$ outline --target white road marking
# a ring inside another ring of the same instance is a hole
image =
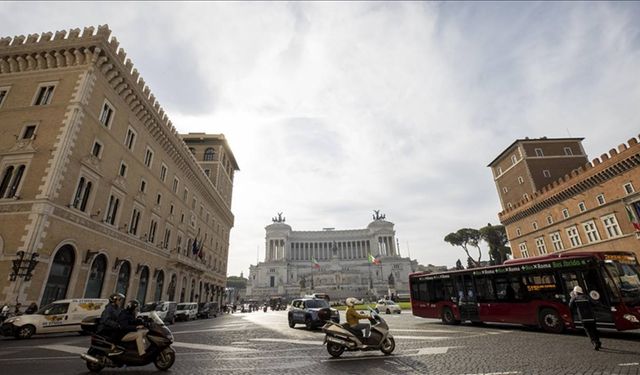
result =
[[[409,340],[438,340],[451,339],[451,337],[431,336],[397,336],[393,335],[394,339]]]
[[[324,359],[319,362],[334,362],[349,361],[366,360],[377,359],[390,360],[394,358],[405,357],[411,357],[424,355],[428,355],[443,354],[447,353],[449,349],[458,348],[462,348],[462,346],[457,346],[455,347],[434,347],[422,348],[418,349],[416,353],[411,353],[393,354],[389,356],[383,354],[377,355],[358,355],[350,357],[344,357],[337,359]],[[504,374],[510,374],[509,372]]]
[[[476,373],[462,374],[465,375],[506,375],[515,374],[519,374],[522,372],[516,371],[508,371],[506,372],[501,372],[483,373]]]
[[[294,344],[311,345],[323,345],[323,339],[321,340],[314,341],[304,340],[288,339],[266,338],[256,338],[254,339],[249,339],[250,341],[267,342],[273,342],[290,343]]]
[[[227,346],[221,346],[202,344],[192,343],[178,342],[174,342],[171,346],[185,348],[206,350],[210,351],[231,352],[257,352],[253,349],[244,348],[240,348]]]
[[[87,352],[88,348],[89,347],[80,347],[68,345],[60,344],[56,344],[52,345],[49,345],[39,346],[39,348],[51,350],[59,351],[76,354],[83,354]]]
[[[640,365],[640,363],[636,362],[633,362],[629,363],[622,363],[618,365],[620,366],[635,366]]]
[[[461,331],[446,330],[440,329],[394,329],[396,328],[389,330],[392,332],[415,332],[436,333],[457,333],[464,334],[469,332]]]
[[[239,327],[218,328],[214,328],[195,330],[172,332],[174,335],[178,334],[193,333],[214,332],[227,331],[231,331],[246,330],[246,326],[237,326]]]

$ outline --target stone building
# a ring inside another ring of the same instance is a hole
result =
[[[636,137],[589,162],[581,144],[582,138],[517,140],[490,163],[503,208],[499,215],[500,222],[505,226],[514,258],[527,257],[562,251],[634,251],[640,256],[640,232],[634,226],[640,216],[640,145]]]
[[[233,175],[239,169],[223,135],[179,135],[116,39],[106,25],[86,28],[0,39],[0,172],[0,276],[0,302],[37,302],[42,305],[57,299],[77,297],[105,297],[116,290],[139,300],[213,301],[221,299],[225,288],[230,231],[234,222],[231,206]]]
[[[384,295],[409,293],[408,276],[417,266],[408,258],[401,257],[396,246],[394,224],[376,213],[372,222],[365,229],[347,230],[337,230],[328,227],[321,231],[293,231],[281,215],[273,219],[273,224],[266,226],[265,261],[251,266],[247,288],[247,298],[261,300],[271,297],[281,297],[288,299],[311,293],[326,293],[333,299],[344,299],[350,296],[373,299]]]

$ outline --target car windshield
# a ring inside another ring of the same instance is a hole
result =
[[[620,291],[623,301],[627,304],[633,306],[640,305],[640,271],[637,264],[630,262],[613,261],[607,260],[605,264],[615,284]]]
[[[329,307],[329,304],[324,300],[307,300],[305,303],[305,307],[308,308],[324,308]]]
[[[53,304],[49,304],[40,308],[36,313],[37,314],[44,315],[45,311],[46,311],[52,308],[53,306]]]
[[[161,308],[161,304],[155,303],[148,303],[144,305],[143,305],[141,309],[141,312],[148,312],[156,310],[156,308]]]
[[[178,304],[177,306],[177,310],[184,310],[189,309],[189,305],[187,304]]]

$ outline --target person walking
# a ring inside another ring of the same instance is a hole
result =
[[[595,315],[592,306],[592,302],[587,295],[584,294],[583,289],[579,286],[575,286],[571,294],[571,299],[569,303],[569,308],[573,311],[574,307],[576,311],[578,319],[582,322],[583,327],[595,350],[598,351],[601,347],[601,343],[598,331],[597,331]]]

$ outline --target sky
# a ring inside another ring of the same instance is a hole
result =
[[[427,264],[452,266],[465,252],[444,242],[444,236],[463,227],[480,228],[488,223],[497,224],[500,204],[488,164],[517,138],[581,137],[590,160],[640,134],[640,3],[574,2],[545,3],[527,2],[213,2],[46,2],[0,2],[0,36],[12,36],[108,24],[179,132],[223,133],[241,167],[235,178],[232,208],[236,220],[230,236],[229,275],[248,274],[249,265],[264,260],[265,228],[280,211],[294,230],[361,229],[367,226],[378,209],[394,224],[401,254]]]

